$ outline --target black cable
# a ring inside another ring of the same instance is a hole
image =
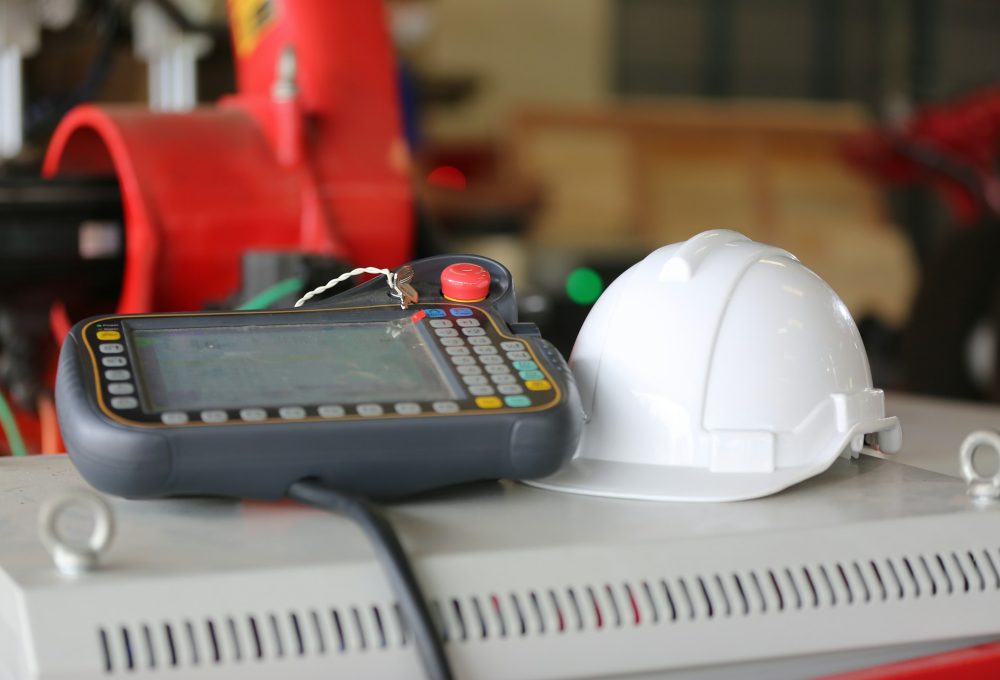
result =
[[[297,501],[336,513],[350,519],[361,528],[370,542],[382,567],[386,574],[399,601],[403,615],[414,637],[427,678],[431,680],[451,680],[453,676],[446,656],[425,600],[407,557],[393,528],[376,506],[364,499],[341,492],[314,481],[299,481],[288,487],[287,496]]]
[[[200,33],[210,36],[214,39],[227,40],[229,33],[229,27],[224,23],[216,24],[204,23],[196,23],[170,0],[153,0],[153,2],[172,23],[180,30],[185,33]]]
[[[47,96],[29,104],[25,113],[25,121],[24,125],[27,136],[31,137],[41,132],[60,119],[74,106],[91,100],[106,81],[112,69],[117,36],[121,33],[123,24],[122,9],[110,0],[105,0],[99,3],[98,16],[98,31],[103,38],[82,82],[74,92],[66,96]]]

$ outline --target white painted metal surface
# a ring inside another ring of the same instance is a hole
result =
[[[906,432],[906,441],[901,457],[908,465],[955,477],[961,477],[960,460],[957,454],[963,440],[971,431],[984,428],[1000,431],[1000,406],[995,405],[899,394],[891,394],[887,397],[888,411],[900,418]]]
[[[559,494],[507,483],[480,484],[391,506],[390,511],[448,637],[447,649],[459,678],[559,678],[639,675],[800,677],[1000,636],[1000,507],[978,507],[966,498],[964,481],[863,455],[858,461],[838,460],[827,472],[770,498],[718,505],[653,503]],[[144,501],[109,499],[117,516],[118,536],[98,571],[74,578],[62,577],[36,536],[39,506],[49,496],[84,485],[64,457],[0,461],[0,678],[274,678],[418,678],[418,659],[401,626],[388,588],[358,530],[338,518],[298,506],[203,499]],[[911,417],[934,418],[930,403]],[[941,457],[958,457],[955,450],[938,450]]]

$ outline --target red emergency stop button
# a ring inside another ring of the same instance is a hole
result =
[[[489,291],[491,278],[488,272],[481,266],[470,263],[459,263],[448,266],[441,272],[441,289],[443,294],[447,299],[458,302],[477,302],[485,299]]]

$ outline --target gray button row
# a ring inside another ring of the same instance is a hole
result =
[[[446,347],[464,346],[465,342],[462,338],[456,337],[448,337],[444,338],[441,338],[441,344]]]
[[[435,412],[440,413],[454,413],[459,411],[459,407],[457,403],[453,401],[435,401],[432,406]]]
[[[485,330],[481,328],[477,327],[471,327],[467,328],[461,328],[463,334],[468,337],[485,336]]]
[[[419,404],[415,402],[399,402],[394,405],[394,408],[397,413],[403,415],[413,415],[421,412],[421,408]]]
[[[132,377],[130,371],[125,368],[128,364],[126,357],[122,355],[125,347],[120,343],[104,343],[98,346],[99,352],[105,355],[101,359],[101,364],[109,370],[104,370],[104,376],[107,381],[114,381],[107,384],[107,390],[112,396],[109,403],[113,409],[128,410],[139,408],[138,399],[134,395],[136,390],[134,384],[127,382]]]
[[[515,341],[506,341],[501,343],[501,348],[507,351],[518,351],[524,349],[523,343]]]
[[[469,391],[476,396],[487,396],[495,393],[494,387],[490,386],[484,376],[471,376],[465,379],[470,384]],[[268,418],[264,408],[244,408],[239,411],[240,418],[247,422],[262,421]],[[161,414],[162,423],[173,425],[185,424],[189,422],[188,413],[180,411],[169,411]],[[297,406],[285,406],[278,409],[279,418],[290,420],[303,419],[306,415],[305,409]],[[228,421],[228,413],[223,410],[205,410],[199,414],[202,421],[208,423],[222,423]],[[415,415],[421,413],[421,406],[415,402],[398,402],[393,407],[396,413],[403,415]],[[345,415],[344,407],[337,405],[324,405],[318,407],[317,412],[323,418],[337,418]],[[379,404],[358,404],[356,410],[359,415],[369,417],[382,415],[385,409]],[[431,406],[436,413],[454,413],[460,410],[459,405],[453,401],[435,401]],[[134,397],[115,397],[111,403],[118,409],[136,408],[138,404]],[[520,394],[520,387],[507,385],[497,388],[504,394]]]
[[[305,418],[307,414],[303,407],[295,406],[285,406],[278,409],[279,417],[286,420],[297,420]],[[243,408],[239,413],[241,420],[248,422],[262,421],[267,419],[267,411],[262,408]],[[324,418],[342,418],[346,412],[344,407],[339,405],[322,405],[317,408],[317,414]],[[208,423],[221,423],[228,421],[228,414],[222,410],[207,410],[200,413],[201,421]],[[171,411],[161,414],[161,420],[166,424],[184,424],[190,420],[185,412]],[[394,405],[394,410],[401,415],[413,415],[421,412],[421,406],[415,402],[400,402]],[[356,411],[359,415],[368,417],[381,415],[385,412],[380,404],[359,404]],[[133,399],[124,397],[112,399],[112,405],[118,408],[135,408],[137,403],[129,405],[125,402],[116,405],[116,399]]]
[[[468,340],[469,344],[474,346],[479,345],[491,345],[492,341],[489,337],[483,336],[469,337]]]
[[[429,321],[431,328],[449,328],[453,326],[453,321],[446,319],[433,319]]]
[[[514,360],[531,360],[532,358],[528,352],[524,351],[512,351],[507,354],[509,359]]]
[[[459,318],[457,321],[457,325],[464,328],[476,327],[480,327],[480,321],[476,319],[472,318]]]

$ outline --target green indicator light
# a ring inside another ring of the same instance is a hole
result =
[[[582,305],[591,304],[597,300],[604,288],[602,279],[597,272],[590,268],[582,267],[571,272],[566,280],[566,290],[569,297],[573,302]]]

